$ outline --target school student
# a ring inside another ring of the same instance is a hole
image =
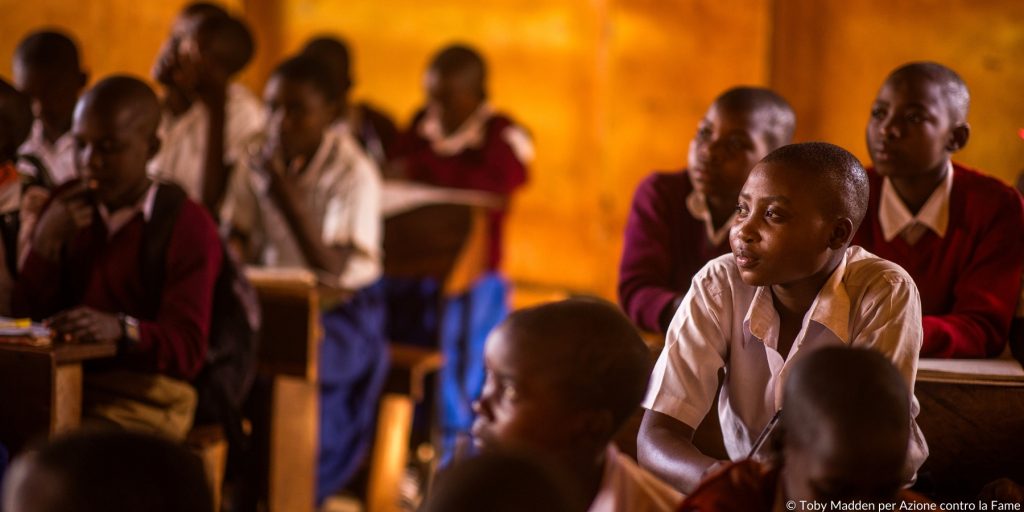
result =
[[[922,357],[957,358],[995,357],[1004,350],[1020,294],[1024,247],[1024,202],[1018,192],[995,179],[951,160],[952,155],[967,145],[970,129],[967,119],[970,97],[966,84],[952,69],[934,62],[913,62],[897,68],[886,78],[872,105],[865,136],[874,167],[869,169],[870,195],[867,215],[853,243],[903,267],[914,279],[921,293],[924,335]]]
[[[487,376],[483,391],[473,408],[477,414],[472,430],[475,442],[485,453],[496,450],[539,455],[568,477],[570,496],[578,509],[593,512],[675,510],[682,496],[614,447],[611,441],[618,429],[634,413],[645,391],[650,367],[648,350],[634,327],[613,305],[596,300],[574,299],[521,310],[511,314],[489,337],[484,351]]]
[[[17,90],[10,84],[0,79],[0,315],[11,316],[11,296],[17,272],[18,242],[21,235],[21,225],[20,221],[23,197],[22,191],[23,183],[17,166],[18,156],[18,148],[29,135],[33,121],[33,115],[29,98]]]
[[[185,199],[175,214],[162,262],[147,263],[140,256],[156,241],[150,240],[151,226],[173,213],[159,206],[169,197],[184,193],[176,187],[152,182],[146,174],[146,163],[158,150],[159,103],[153,91],[142,81],[128,76],[112,76],[101,81],[83,95],[76,108],[72,130],[76,143],[76,162],[82,177],[55,190],[32,233],[31,246],[15,287],[14,313],[45,321],[64,341],[114,344],[117,356],[84,365],[83,416],[90,420],[182,439],[191,427],[197,394],[188,381],[195,377],[202,365],[207,348],[214,283],[221,261],[220,241],[213,220],[200,205]]]
[[[693,277],[708,261],[729,251],[728,232],[734,218],[739,191],[753,166],[771,151],[791,142],[795,127],[794,114],[789,104],[769,88],[735,87],[724,92],[715,99],[698,125],[696,133],[689,143],[688,168],[678,171],[652,173],[636,189],[628,219],[619,272],[618,290],[620,306],[641,329],[664,333],[689,286]]]
[[[846,150],[823,142],[788,145],[773,151],[752,170],[738,198],[737,217],[730,232],[731,253],[712,260],[696,276],[669,327],[665,346],[653,370],[638,440],[638,458],[642,465],[687,494],[720,462],[703,454],[691,442],[694,430],[707,413],[718,388],[718,370],[725,368],[725,380],[719,396],[719,412],[725,446],[731,460],[746,458],[756,439],[780,408],[784,408],[782,387],[794,363],[817,348],[829,346],[866,347],[881,353],[894,363],[912,394],[921,341],[920,304],[915,282],[900,267],[849,244],[867,209],[867,177],[861,164]],[[927,455],[927,446],[914,420],[920,407],[912,396],[907,422],[911,424],[910,450],[902,477],[909,482]]]
[[[730,464],[711,477],[686,499],[679,510],[687,512],[769,512],[782,503],[858,503],[889,504],[913,510],[928,500],[902,488],[910,428],[907,417],[911,404],[903,377],[885,357],[873,350],[827,347],[813,352],[794,364],[784,387],[784,407],[775,440],[769,450],[775,459],[767,462],[750,459]]]
[[[382,291],[378,283],[381,273],[381,185],[379,173],[349,134],[330,128],[337,115],[340,93],[331,73],[316,60],[302,56],[282,62],[273,72],[263,93],[269,116],[263,137],[252,150],[253,160],[240,162],[221,219],[242,247],[248,247],[254,262],[271,267],[303,267],[314,271],[324,283],[337,290],[345,299],[321,313],[323,337],[319,355],[320,414],[320,450],[316,484],[318,504],[345,485],[360,465],[372,435],[377,401],[388,368]]]

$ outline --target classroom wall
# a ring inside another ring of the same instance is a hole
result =
[[[241,80],[258,91],[272,66],[320,31],[343,34],[353,46],[357,98],[367,99],[391,112],[404,124],[422,101],[421,78],[427,60],[439,46],[456,40],[479,46],[491,65],[491,98],[498,107],[512,112],[534,135],[538,149],[529,185],[515,200],[508,227],[506,270],[522,291],[542,297],[550,291],[593,292],[613,299],[624,224],[634,186],[652,169],[675,169],[685,164],[687,144],[710,99],[732,84],[771,84],[789,98],[798,112],[798,138],[827,140],[843,145],[865,159],[863,128],[875,91],[888,70],[907,60],[927,58],[946,62],[961,72],[974,93],[971,142],[959,158],[1010,181],[1024,165],[1024,143],[1014,135],[1024,120],[1024,75],[1019,56],[1024,54],[1024,2],[1013,0],[867,0],[855,3],[836,0],[548,0],[436,1],[394,0],[234,0],[226,3],[252,23],[259,45],[257,58]],[[61,0],[0,0],[0,74],[9,76],[11,51],[27,30],[42,24],[66,26],[82,40],[85,60],[94,77],[118,70],[146,74],[176,12],[185,1]]]

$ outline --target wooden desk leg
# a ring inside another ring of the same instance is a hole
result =
[[[51,417],[51,434],[58,434],[72,430],[80,425],[82,412],[83,384],[83,373],[81,364],[65,364],[56,366],[53,393],[53,413]]]
[[[413,411],[413,400],[407,395],[389,393],[382,396],[377,423],[376,436],[373,451],[373,459],[370,465],[371,469],[367,499],[369,512],[390,512],[399,510],[399,486],[406,463]]]
[[[300,378],[279,376],[274,379],[272,400],[270,454],[269,502],[271,512],[301,512],[314,510],[318,439],[318,389],[316,384]]]

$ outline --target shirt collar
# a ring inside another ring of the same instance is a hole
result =
[[[111,236],[130,221],[136,214],[142,212],[144,222],[149,222],[152,216],[158,186],[158,182],[152,181],[146,192],[135,205],[123,207],[111,213],[102,202],[98,204],[97,209],[108,230],[108,236]]]
[[[843,283],[848,256],[844,255],[841,261],[821,289],[810,307],[803,326],[789,353],[792,354],[799,342],[807,332],[807,319],[820,325],[831,332],[845,344],[850,344],[849,323],[850,299]],[[760,286],[756,291],[744,321],[750,333],[766,345],[777,350],[779,322],[778,314],[774,306],[773,296],[769,286]]]
[[[479,147],[483,143],[487,121],[493,116],[493,109],[488,103],[484,102],[451,134],[445,134],[441,121],[440,110],[432,106],[428,106],[424,116],[417,129],[418,134],[430,142],[432,149],[437,153],[444,156],[455,155],[469,148]]]
[[[703,222],[707,239],[717,246],[722,244],[727,238],[735,217],[735,213],[731,215],[723,225],[716,230],[714,226],[711,214],[706,201],[706,197],[695,190],[692,190],[686,199],[686,207],[690,214],[695,218]]]
[[[948,227],[949,215],[949,202],[953,181],[953,170],[952,163],[948,161],[946,177],[929,197],[916,216],[912,215],[896,191],[889,178],[884,178],[880,197],[879,220],[884,239],[890,241],[906,229],[916,223],[922,224],[933,231],[940,237],[944,236]]]

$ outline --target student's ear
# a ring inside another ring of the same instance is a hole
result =
[[[955,127],[951,132],[946,148],[950,153],[954,153],[964,148],[968,141],[970,133],[970,128],[968,123],[964,122]]]
[[[615,433],[615,423],[611,411],[607,410],[596,410],[588,413],[586,415],[582,433],[588,441],[592,443],[597,448],[603,446]]]
[[[851,219],[843,217],[835,221],[829,239],[829,248],[835,250],[839,250],[849,243],[853,235],[853,223]]]

